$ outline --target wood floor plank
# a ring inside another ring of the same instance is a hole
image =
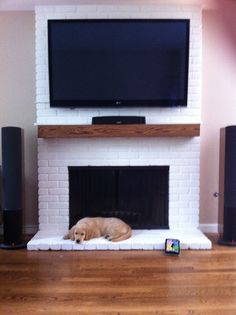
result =
[[[109,251],[73,252],[67,251],[29,252],[25,250],[12,251],[0,250],[0,314],[35,314],[62,314],[131,315],[178,314],[182,315],[207,314],[221,315],[236,314],[236,248],[217,245],[213,236],[213,249],[209,251],[182,251],[179,257],[166,257],[162,251],[121,251],[117,252]]]

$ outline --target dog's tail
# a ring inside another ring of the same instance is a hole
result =
[[[113,242],[117,242],[125,240],[131,237],[132,235],[132,230],[130,226],[128,226],[128,229],[126,233],[118,237],[119,238],[112,239]]]

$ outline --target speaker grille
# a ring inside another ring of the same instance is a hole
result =
[[[225,149],[225,207],[230,208],[236,208],[236,126],[228,126],[230,127],[226,127]]]
[[[22,151],[21,147],[22,141],[22,136],[21,128],[15,127],[3,127],[2,130],[2,178],[3,200],[3,210],[17,210],[22,208]]]

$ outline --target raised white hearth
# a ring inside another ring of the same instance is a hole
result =
[[[39,127],[38,154],[39,231],[27,245],[28,250],[159,250],[163,250],[165,238],[176,238],[180,240],[182,249],[211,249],[211,241],[199,230],[199,207],[200,191],[199,187],[200,161],[200,144],[199,129],[201,118],[201,8],[197,6],[175,5],[139,5],[112,5],[48,6],[41,6],[36,8],[36,94],[37,118],[36,123]],[[190,19],[189,83],[188,90],[188,107],[158,108],[112,108],[76,109],[50,108],[49,101],[47,41],[47,19],[85,19],[87,18],[143,18]],[[69,185],[68,166],[169,166],[169,230],[134,230],[133,236],[128,240],[118,243],[113,243],[101,238],[88,241],[81,245],[76,244],[70,240],[63,240],[64,233],[68,230],[69,222]],[[126,126],[126,130],[113,128],[111,132],[101,127],[87,127],[91,122],[93,116],[104,116],[107,115],[138,115],[145,116],[148,128],[138,126],[134,130]],[[174,129],[168,126],[175,125]]]
[[[131,238],[121,242],[111,242],[103,238],[98,238],[87,241],[85,241],[80,245],[71,240],[63,240],[63,234],[56,232],[41,231],[37,233],[33,239],[27,245],[28,250],[164,250],[165,243],[165,239],[170,238],[175,238],[180,240],[182,250],[192,249],[195,250],[208,250],[212,248],[211,242],[200,230],[196,229],[183,231],[176,229],[171,229],[169,230],[134,230]]]

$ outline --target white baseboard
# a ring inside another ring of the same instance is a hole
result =
[[[218,224],[199,224],[199,229],[204,233],[218,233]]]
[[[29,235],[36,234],[38,230],[38,225],[24,225],[23,228],[23,234],[25,235]],[[0,229],[0,235],[3,235],[3,227],[1,224]]]

